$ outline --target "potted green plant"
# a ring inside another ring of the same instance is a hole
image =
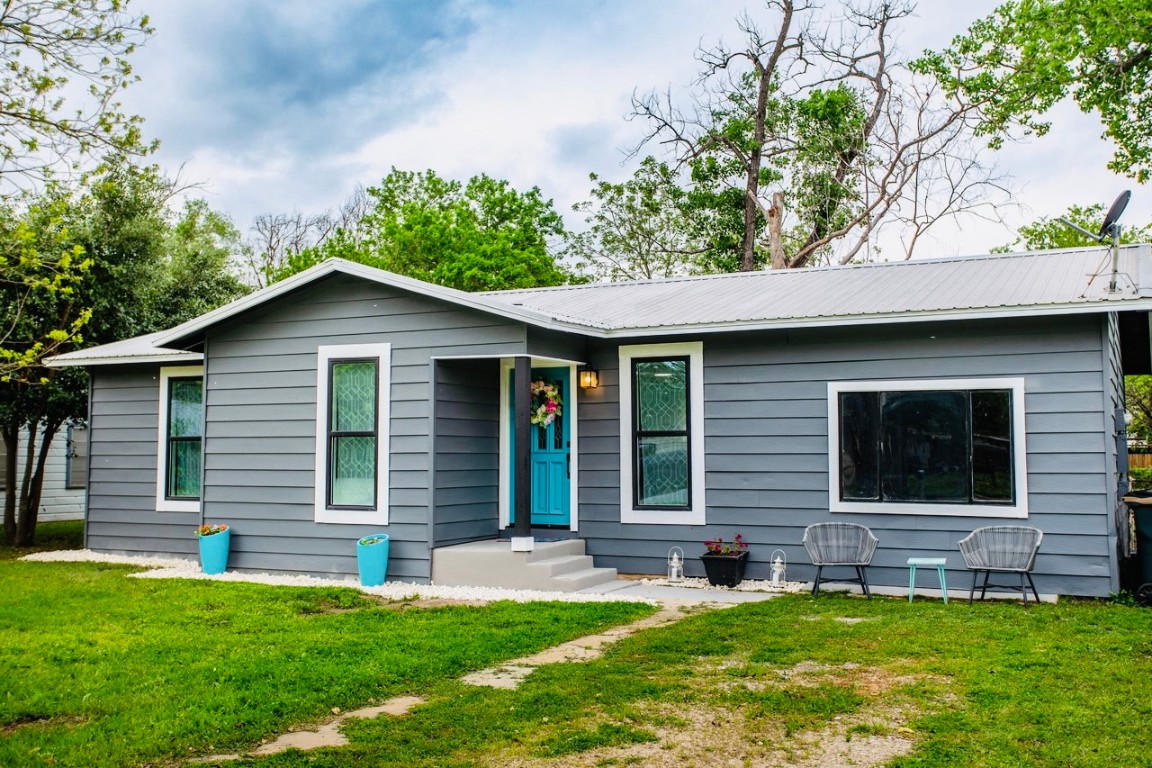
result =
[[[704,541],[707,550],[701,557],[709,583],[714,586],[735,587],[743,580],[745,568],[748,557],[748,544],[738,532],[732,541],[726,541],[721,537]]]
[[[389,553],[389,535],[380,533],[376,533],[360,538],[357,543],[357,561],[360,580],[361,585],[367,587],[384,585],[386,577]]]
[[[202,570],[205,574],[216,574],[223,573],[226,569],[230,546],[230,527],[225,524],[205,524],[199,526],[196,531],[199,545],[199,551]]]

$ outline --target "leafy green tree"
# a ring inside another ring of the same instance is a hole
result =
[[[130,0],[10,0],[0,5],[0,92],[4,94],[0,117],[0,182],[11,188],[26,188],[32,183],[63,170],[76,170],[108,154],[136,154],[147,150],[140,134],[140,117],[123,113],[117,99],[120,92],[137,80],[128,58],[153,31],[146,16],[129,11]]]
[[[900,23],[911,14],[911,7],[889,3],[845,3],[832,22],[817,6],[788,0],[765,0],[771,21],[762,25],[747,15],[738,21],[744,39],[739,47],[718,46],[697,52],[703,67],[687,106],[656,92],[633,100],[634,114],[647,120],[650,128],[641,145],[654,140],[671,149],[675,171],[690,170],[689,202],[695,206],[709,252],[703,260],[708,270],[785,268],[869,258],[875,233],[886,225],[898,225],[910,233],[903,241],[906,259],[911,256],[921,234],[941,219],[987,205],[1000,187],[978,158],[979,148],[970,140],[969,113],[975,107],[944,98],[938,85],[897,55],[892,45]]]
[[[592,174],[592,199],[575,205],[574,210],[585,215],[586,229],[569,237],[567,253],[582,273],[599,280],[632,280],[670,277],[700,272],[697,261],[707,250],[693,220],[699,218],[688,203],[688,194],[668,165],[648,156],[643,160],[631,179],[618,184],[609,183]]]
[[[1070,96],[1085,113],[1095,113],[1103,124],[1104,134],[1117,148],[1108,168],[1146,182],[1152,174],[1152,5],[1146,0],[1013,0],[1000,5],[992,14],[976,22],[944,51],[927,54],[917,66],[934,74],[950,93],[979,107],[979,131],[991,137],[993,145],[998,147],[1013,128],[1043,136],[1051,126],[1044,118],[1057,103]]]
[[[1125,404],[1127,413],[1131,414],[1132,420],[1127,429],[1127,433],[1130,438],[1134,438],[1147,446],[1152,446],[1152,375],[1134,375],[1125,377]]]
[[[553,252],[564,232],[562,219],[536,187],[521,194],[507,182],[479,174],[465,184],[439,177],[434,171],[411,172],[394,169],[378,186],[368,188],[369,207],[353,234],[341,227],[319,245],[291,256],[271,275],[277,281],[329,258],[340,257],[432,283],[469,291],[477,291],[557,285],[568,281],[569,277],[557,264]]]
[[[247,289],[231,272],[241,237],[227,220],[199,201],[188,202],[178,218],[168,208],[174,186],[151,168],[139,168],[121,160],[110,161],[108,170],[87,189],[45,196],[23,212],[21,234],[43,251],[84,255],[86,268],[80,279],[54,294],[40,293],[23,307],[16,330],[6,342],[17,350],[33,342],[44,328],[59,328],[77,311],[86,320],[81,335],[63,341],[57,350],[111,342],[171,326],[244,294]],[[4,526],[9,542],[22,547],[33,543],[47,455],[57,431],[66,421],[86,418],[87,378],[82,370],[47,368],[40,352],[23,376],[0,383],[0,433],[8,449]],[[19,484],[15,480],[16,440],[24,433],[28,438],[21,447],[25,468]]]
[[[11,0],[0,5],[0,152],[0,196],[17,209],[26,204],[12,195],[39,188],[49,179],[80,170],[91,170],[105,153],[140,154],[150,150],[141,137],[139,117],[124,113],[116,99],[122,90],[136,80],[128,59],[137,46],[152,33],[147,17],[128,11],[129,0]],[[27,245],[38,238],[28,232],[18,236],[6,225],[4,254],[0,255],[0,278],[7,300],[0,332],[0,378],[20,376],[75,332],[79,313],[59,325],[38,326],[43,343],[30,345],[18,313],[33,306],[53,306],[81,276],[83,261]],[[8,225],[30,227],[22,213],[4,212]]]

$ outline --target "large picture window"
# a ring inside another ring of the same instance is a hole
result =
[[[390,387],[390,344],[370,344],[320,347],[318,356],[317,401],[316,514],[317,522],[359,524],[387,524],[389,391]]]
[[[620,352],[621,464],[621,521],[629,523],[700,525],[705,522],[705,504],[703,462],[703,344],[691,343],[621,346]]]
[[[829,384],[830,444],[835,446],[829,457],[833,511],[901,512],[1022,517],[1026,515],[1022,381],[1015,379],[920,382],[852,382]]]
[[[167,367],[160,370],[159,437],[157,452],[157,510],[162,511],[198,511],[201,493],[204,417],[203,368],[198,367]]]

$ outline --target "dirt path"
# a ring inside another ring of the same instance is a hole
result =
[[[658,612],[638,621],[596,634],[579,638],[526,657],[512,660],[500,666],[478,671],[461,678],[462,683],[499,688],[515,688],[537,668],[546,664],[585,662],[599,657],[608,646],[639,631],[667,625],[700,611],[729,607],[733,604],[704,604],[665,600]],[[348,741],[340,731],[340,726],[350,718],[368,719],[386,715],[396,717],[408,715],[414,707],[424,703],[421,697],[404,696],[393,698],[378,706],[368,707],[344,713],[334,710],[336,716],[313,729],[289,732],[245,754],[219,754],[192,759],[189,763],[206,763],[238,760],[250,756],[267,756],[291,749],[308,750],[346,745]]]

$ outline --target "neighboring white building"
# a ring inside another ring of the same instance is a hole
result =
[[[87,428],[67,425],[53,438],[45,468],[45,476],[38,519],[40,522],[66,520],[79,520],[84,518],[88,469],[88,447]],[[19,479],[23,477],[27,432],[23,432],[20,437],[17,464],[17,487],[19,487]],[[2,470],[5,453],[4,443],[0,440],[0,490],[5,490],[6,480]]]

